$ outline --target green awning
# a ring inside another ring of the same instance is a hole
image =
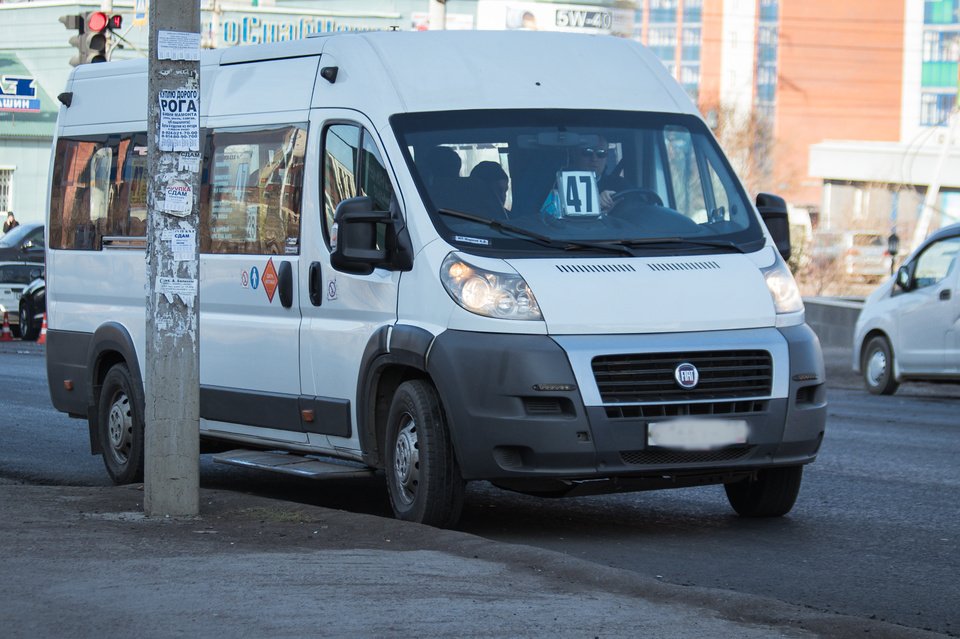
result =
[[[38,83],[33,84],[36,88],[36,97],[40,102],[40,112],[22,112],[0,111],[0,138],[30,138],[34,139],[53,138],[58,111],[58,106]],[[7,52],[0,52],[0,79],[14,77],[32,77],[15,53]]]

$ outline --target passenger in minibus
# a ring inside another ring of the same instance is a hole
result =
[[[462,159],[451,147],[438,146],[424,149],[420,152],[416,162],[422,176],[428,186],[433,186],[439,181],[459,177],[462,165]]]
[[[509,218],[509,212],[505,207],[507,194],[509,187],[509,178],[501,165],[493,161],[482,161],[473,168],[470,173],[470,178],[475,181],[481,182],[491,190],[496,196],[500,204],[504,211],[504,217]]]

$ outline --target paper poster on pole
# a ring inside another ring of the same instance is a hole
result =
[[[179,60],[196,61],[200,59],[201,35],[197,33],[159,30],[157,41],[158,45],[157,58],[161,60]]]
[[[177,156],[178,164],[178,171],[188,171],[194,173],[199,173],[201,166],[201,154],[198,152],[185,152]]]
[[[193,204],[193,191],[191,185],[184,183],[170,183],[165,188],[165,198],[163,208],[164,211],[178,217],[184,217],[192,212]]]
[[[160,111],[159,134],[159,147],[161,151],[199,151],[199,90],[185,88],[173,90],[160,90],[159,95]]]
[[[174,262],[192,261],[196,253],[196,231],[193,229],[182,229],[168,229],[163,231],[161,237],[164,242],[169,242],[173,256]]]
[[[197,279],[159,276],[157,279],[156,288],[157,293],[169,296],[177,295],[185,300],[194,298],[197,294]]]

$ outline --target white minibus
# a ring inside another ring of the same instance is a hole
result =
[[[309,476],[382,471],[396,517],[438,526],[453,526],[461,510],[466,481],[481,480],[528,494],[558,496],[723,484],[732,507],[742,516],[781,516],[794,507],[804,466],[815,459],[823,438],[826,412],[824,369],[818,338],[804,322],[804,306],[784,260],[790,249],[784,200],[761,193],[753,204],[694,105],[651,53],[635,42],[612,37],[530,32],[340,33],[298,41],[204,52],[201,60],[200,317],[200,438],[217,461]],[[127,61],[77,67],[62,95],[54,147],[47,226],[48,379],[55,408],[88,421],[91,447],[117,483],[141,481],[143,469],[145,362],[145,230],[147,218],[147,63]]]

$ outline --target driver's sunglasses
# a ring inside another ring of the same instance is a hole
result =
[[[593,156],[599,159],[603,159],[607,157],[608,153],[608,149],[604,148],[598,148],[586,147],[581,149],[582,155],[586,157]]]

